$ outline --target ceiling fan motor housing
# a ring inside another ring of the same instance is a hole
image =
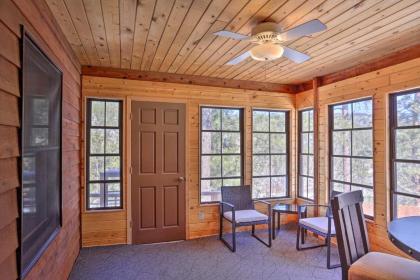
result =
[[[259,24],[253,28],[251,34],[252,34],[251,39],[253,42],[261,44],[269,42],[279,42],[279,38],[282,31],[281,27],[276,23],[272,22],[264,22],[260,24]]]

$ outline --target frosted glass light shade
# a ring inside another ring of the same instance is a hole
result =
[[[260,61],[268,61],[280,58],[283,54],[284,50],[282,46],[276,44],[270,43],[267,43],[256,46],[250,50],[250,54],[253,59]]]

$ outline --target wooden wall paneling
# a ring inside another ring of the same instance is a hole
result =
[[[63,72],[63,135],[66,136],[68,132],[77,135],[74,131],[79,129],[80,120],[78,111],[80,95],[80,65],[71,47],[67,42],[45,2],[41,1],[3,0],[0,4],[0,32],[2,36],[0,56],[0,214],[0,279],[16,279],[18,275],[16,254],[18,235],[17,229],[18,217],[18,207],[17,194],[20,185],[18,164],[20,155],[18,133],[20,125],[19,101],[20,93],[19,79],[20,53],[19,41],[21,34],[21,23],[34,39]],[[78,144],[68,146],[64,141],[63,150],[73,151],[64,153],[63,170],[72,169],[72,177],[63,177],[63,226],[58,234],[29,273],[25,279],[66,279],[78,254],[80,245],[79,224],[79,201],[78,190],[80,186],[78,179],[79,169]],[[78,138],[73,141],[78,143]]]
[[[142,100],[168,102],[186,102],[188,118],[187,131],[188,136],[187,155],[188,172],[187,177],[187,193],[188,197],[187,220],[187,238],[195,238],[203,236],[216,234],[218,230],[218,205],[200,205],[199,200],[199,106],[204,105],[238,106],[245,108],[246,134],[245,138],[246,146],[245,155],[246,159],[245,172],[245,183],[251,183],[251,166],[250,162],[251,156],[251,107],[286,109],[291,111],[291,123],[295,122],[294,114],[295,94],[269,92],[227,88],[223,89],[215,87],[178,84],[101,77],[83,76],[83,95],[92,97],[121,98],[128,100]],[[104,221],[113,220],[120,221],[118,217],[107,217],[105,213],[101,216],[95,217],[93,213],[89,213],[90,216],[83,214],[84,233],[82,237],[84,246],[93,246],[102,244],[102,227],[107,230],[107,223],[100,224]],[[294,125],[291,125],[291,166],[295,166],[294,145]],[[129,233],[124,230],[122,223],[120,228],[115,234],[113,241],[120,242],[119,237]],[[291,196],[295,193],[295,181],[291,175]],[[292,215],[281,222],[287,222],[296,218]],[[124,212],[125,220],[130,219],[130,213]],[[95,220],[98,227],[89,226]],[[113,239],[107,237],[103,239],[108,242]],[[129,235],[124,241],[129,243]],[[291,168],[291,174],[295,172],[294,168]],[[293,198],[284,200],[293,202]],[[130,226],[128,221],[126,228]],[[126,188],[125,193],[129,193]]]

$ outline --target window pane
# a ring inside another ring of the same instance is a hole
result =
[[[222,184],[222,180],[218,179],[214,180],[201,180],[201,201],[204,202],[220,201],[221,199],[221,195],[220,191]]]
[[[368,129],[370,130],[356,130],[352,131],[352,150],[353,156],[359,156],[372,157],[373,153],[372,146],[373,141],[372,140],[372,130]]]
[[[253,133],[253,153],[255,154],[259,154],[263,153],[264,154],[268,154],[269,152],[269,133]]]
[[[309,112],[309,130],[312,131],[315,129],[313,127],[314,123],[314,112],[315,111],[311,110]]]
[[[223,179],[223,186],[240,186],[241,184],[241,179],[239,178],[235,179]]]
[[[241,151],[240,134],[239,132],[235,133],[231,133],[223,132],[222,135],[222,153],[238,153],[238,155]]]
[[[105,180],[119,180],[120,178],[120,157],[118,156],[108,156],[107,155],[106,160]]]
[[[270,157],[268,156],[253,155],[253,176],[259,176],[266,175],[270,175]]]
[[[309,153],[309,134],[307,133],[302,133],[301,136],[301,152],[306,154]]]
[[[97,208],[104,207],[103,195],[104,193],[104,184],[96,183],[92,184],[89,184],[89,208]]]
[[[221,153],[221,133],[219,132],[202,132],[201,145],[202,153],[205,154],[216,154]]]
[[[271,153],[286,153],[286,134],[270,134],[271,140],[270,145],[271,143]]]
[[[240,111],[237,109],[222,109],[222,130],[232,130],[239,131],[240,129]]]
[[[366,101],[354,102],[353,105],[353,127],[355,128],[372,127],[372,100],[364,100]]]
[[[399,192],[407,193],[409,194],[420,195],[420,164],[412,163],[407,163],[397,162],[395,172],[396,176],[396,184],[394,188]]]
[[[333,154],[336,155],[351,155],[351,131],[334,131],[333,134]]]
[[[202,156],[201,159],[201,176],[202,178],[221,177],[221,156]]]
[[[31,132],[30,139],[31,146],[48,146],[49,144],[49,129],[47,128],[39,128],[33,127],[35,128],[31,128]]]
[[[302,131],[305,132],[310,130],[310,121],[309,116],[310,118],[309,111],[303,111],[301,114],[302,119],[301,122],[302,127]]]
[[[342,105],[337,105],[333,106],[333,119],[334,129],[347,129],[352,127],[352,119],[351,104],[344,104]]]
[[[265,111],[253,111],[253,131],[261,131],[268,132],[269,130],[269,112]]]
[[[286,175],[287,156],[285,155],[272,155],[271,158],[271,175]]]
[[[253,178],[253,184],[252,189],[253,197],[256,198],[265,198],[270,196],[270,179],[269,177],[266,177],[262,178]]]
[[[420,129],[396,129],[396,144],[395,142],[396,149],[396,158],[401,159],[420,160]]]
[[[305,175],[307,176],[309,175],[308,170],[308,156],[306,155],[301,155],[300,158],[300,173],[301,175]]]
[[[371,159],[363,159],[353,158],[352,161],[352,182],[355,183],[365,185],[373,186],[373,160]]]
[[[333,157],[333,179],[346,182],[350,182],[351,177],[351,163],[350,158]]]
[[[89,176],[90,180],[103,180],[104,178],[104,170],[105,162],[104,157],[98,156],[91,156],[89,160],[90,161],[89,166],[89,171],[90,175]]]
[[[287,188],[286,177],[272,177],[271,180],[271,196],[274,197],[282,197],[287,196]]]
[[[104,152],[104,129],[91,129],[90,132],[90,152],[93,154],[103,154]]]
[[[347,184],[345,184],[334,182],[333,185],[333,189],[334,191],[343,192],[347,192],[351,191],[351,186]]]
[[[92,101],[91,104],[91,125],[94,126],[104,126],[105,124],[105,102],[101,101]]]
[[[369,216],[373,217],[374,213],[374,204],[373,193],[373,189],[364,188],[362,187],[352,186],[351,189],[351,191],[361,190],[363,193],[363,210],[364,214]]]
[[[106,197],[106,207],[120,207],[120,183],[109,183],[107,184],[106,185],[107,192]]]
[[[220,130],[221,128],[221,110],[216,108],[202,108],[201,121],[201,126],[203,130]]]
[[[270,131],[273,132],[285,132],[285,113],[283,112],[270,112]]]
[[[308,153],[313,154],[314,152],[314,146],[313,133],[309,133],[308,138],[309,143],[308,144],[309,148]]]
[[[120,133],[119,129],[106,129],[106,153],[112,153],[116,154],[120,153],[120,145],[119,141]]]
[[[420,215],[420,199],[418,198],[414,198],[402,195],[395,195],[396,209],[396,217],[398,218],[410,216],[416,216]]]
[[[308,156],[308,175],[310,176],[314,176],[314,158],[311,154],[311,156]]]
[[[407,126],[420,125],[420,92],[409,94],[400,95],[396,97],[396,102],[397,126]]]
[[[106,105],[106,126],[112,126],[116,127],[119,126],[119,109],[120,103],[118,102],[108,102],[107,100]]]
[[[32,101],[32,123],[35,125],[48,125],[49,123],[49,111],[50,113],[49,107],[49,103],[50,103],[49,99],[39,98],[33,98]]]
[[[223,177],[240,176],[241,174],[241,156],[239,155],[230,155],[228,156],[223,156]]]
[[[308,182],[307,177],[300,176],[299,179],[299,194],[302,198],[303,197],[307,198],[308,196],[307,186]]]
[[[308,178],[308,198],[312,200],[314,199],[314,180],[312,178]]]

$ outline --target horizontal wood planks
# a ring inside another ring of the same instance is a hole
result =
[[[294,108],[295,104],[295,94],[238,89],[224,88],[144,81],[88,76],[83,76],[83,97],[121,98],[125,100],[129,97],[135,99],[164,102],[168,100],[187,104],[187,164],[188,168],[187,179],[187,239],[217,234],[218,230],[218,205],[199,205],[199,105],[229,106],[242,107],[245,113],[245,184],[251,184],[252,153],[251,120],[252,108],[266,108],[290,110],[291,122],[290,136],[291,166],[295,166],[295,120]],[[121,236],[127,234],[126,220],[129,213],[125,209],[118,212],[83,213],[82,218],[83,229],[82,238],[84,246],[90,246],[108,244],[126,243],[127,239],[122,240]],[[291,197],[295,196],[295,179],[291,175]],[[282,221],[287,222],[296,217],[292,215]],[[290,174],[294,174],[295,170],[291,167]],[[283,201],[293,201],[293,199],[287,199]],[[124,205],[128,202],[125,197]],[[128,194],[125,188],[124,193]],[[122,219],[126,223],[121,223]]]
[[[373,97],[374,165],[374,187],[375,203],[374,207],[375,215],[374,221],[367,223],[371,243],[374,250],[396,254],[405,255],[393,245],[388,238],[386,229],[390,216],[390,208],[389,203],[390,199],[389,170],[389,144],[388,133],[389,129],[388,106],[389,94],[407,89],[420,87],[420,57],[408,61],[344,80],[319,87],[318,107],[319,111],[319,169],[320,179],[318,203],[327,203],[328,185],[328,152],[328,105],[366,97]],[[296,95],[297,107],[314,106],[309,96],[313,90],[309,90]]]
[[[20,25],[22,24],[39,45],[63,72],[63,136],[64,142],[63,151],[63,226],[58,235],[38,261],[25,279],[67,279],[80,248],[79,191],[80,185],[79,170],[80,158],[78,140],[80,120],[80,65],[66,41],[48,7],[44,1],[1,0],[0,5],[0,35],[1,39],[0,56],[0,279],[14,279],[18,278],[16,251],[18,247],[18,206],[17,195],[20,185],[18,165],[20,156],[19,145],[19,130],[20,124],[19,99],[21,95],[19,83],[20,55],[19,44],[20,34]],[[65,140],[72,137],[76,138],[71,141]]]
[[[83,65],[102,66],[147,71],[171,73],[240,80],[281,83],[297,83],[310,80],[314,77],[336,72],[420,43],[420,27],[418,23],[420,6],[417,0],[355,0],[351,1],[337,0],[257,0],[253,1],[237,0],[145,0],[105,0],[101,1],[63,0],[47,0],[67,38]],[[322,32],[283,43],[286,46],[294,48],[311,56],[311,60],[298,65],[284,58],[268,63],[255,61],[250,59],[233,66],[225,65],[227,61],[250,49],[254,45],[246,41],[239,41],[215,36],[211,34],[222,29],[249,35],[252,29],[260,22],[267,21],[279,23],[285,30],[313,19],[319,19],[327,25],[328,29]]]

